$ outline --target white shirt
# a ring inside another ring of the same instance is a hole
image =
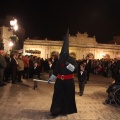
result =
[[[83,71],[80,71],[81,75],[83,74]]]

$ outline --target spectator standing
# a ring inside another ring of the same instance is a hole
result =
[[[23,73],[24,67],[24,63],[22,59],[22,55],[19,55],[17,60],[18,62],[18,68],[17,66],[18,74],[18,82],[22,82],[21,77]]]
[[[18,65],[17,56],[14,52],[12,55],[11,62],[11,74],[12,80],[12,84],[16,84],[17,82],[17,69]]]
[[[40,72],[40,70],[37,62],[34,62],[33,73],[33,79],[38,79]],[[37,81],[34,81],[34,90],[35,88],[36,86],[37,88]]]
[[[23,57],[24,67],[23,75],[23,79],[28,79],[29,75],[29,62],[28,55],[25,55],[25,57]]]
[[[6,67],[6,62],[4,58],[5,53],[3,52],[5,51],[0,49],[0,86],[2,86],[7,85],[3,82],[4,76],[4,71]]]

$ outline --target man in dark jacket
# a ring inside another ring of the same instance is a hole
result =
[[[89,57],[90,56],[87,56],[85,61],[83,62],[86,62],[85,70],[87,71],[87,81],[89,81],[89,78],[91,70],[91,61]]]
[[[0,86],[6,85],[5,84],[3,81],[4,75],[4,71],[6,67],[6,62],[4,58],[4,50],[0,50]]]
[[[12,84],[16,84],[17,82],[17,66],[18,68],[17,56],[14,52],[12,55],[11,62],[11,74],[12,80]]]

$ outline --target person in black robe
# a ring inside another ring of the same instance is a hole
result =
[[[48,83],[49,83],[55,79],[56,79],[56,81],[54,87],[54,92],[52,100],[52,102],[51,106],[50,111],[53,116],[58,116],[60,114],[65,115],[75,113],[77,113],[77,111],[75,99],[75,90],[74,77],[74,73],[77,72],[77,63],[73,58],[69,56],[69,48],[68,50],[69,45],[68,41],[69,31],[68,31],[65,39],[63,45],[60,55],[60,58],[59,58],[57,63],[53,71],[53,73],[50,77],[48,81]]]

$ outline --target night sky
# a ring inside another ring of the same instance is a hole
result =
[[[96,36],[97,41],[103,43],[112,40],[114,36],[120,36],[120,0],[0,0],[0,18],[5,18],[6,15],[11,15],[17,18],[18,19],[18,23],[26,30],[26,39],[27,37],[31,38],[35,36],[39,36],[42,39],[46,38],[53,40],[62,40],[64,35],[65,35],[68,28],[69,28],[70,32],[71,35],[75,35],[78,31],[82,33],[87,32],[90,37]]]

